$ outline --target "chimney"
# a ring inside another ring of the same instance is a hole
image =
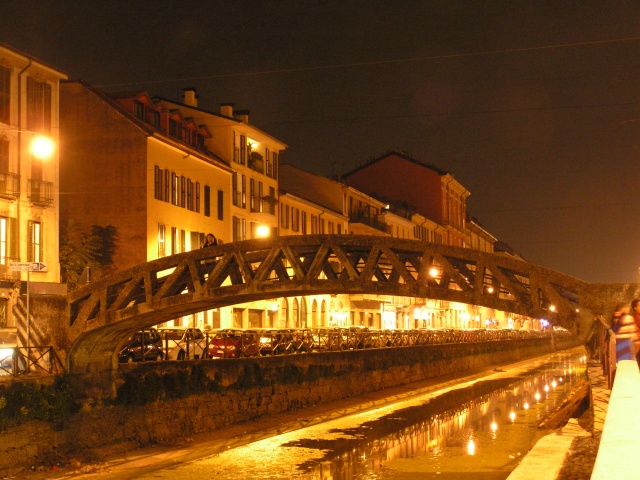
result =
[[[220,115],[225,116],[231,118],[233,118],[233,108],[234,104],[232,103],[221,103],[220,106]]]
[[[183,89],[183,103],[186,105],[197,108],[198,104],[198,96],[195,87],[188,87]]]
[[[237,110],[235,113],[235,118],[240,121],[247,124],[249,123],[249,115],[250,111],[248,110]]]

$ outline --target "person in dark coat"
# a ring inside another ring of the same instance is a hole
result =
[[[216,246],[218,243],[216,238],[212,233],[208,233],[205,239],[205,241],[201,248],[204,248],[214,246]]]

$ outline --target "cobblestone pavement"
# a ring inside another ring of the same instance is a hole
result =
[[[591,383],[593,409],[588,411],[578,419],[578,422],[569,423],[566,428],[580,428],[592,433],[576,437],[573,441],[556,480],[588,480],[591,476],[595,462],[606,415],[610,393],[607,383],[607,379],[603,374],[600,364],[593,360],[588,366],[588,373]]]

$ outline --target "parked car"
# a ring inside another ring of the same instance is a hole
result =
[[[260,355],[261,345],[261,334],[256,330],[224,329],[209,331],[209,341],[207,353],[210,358],[238,358],[244,356],[256,356]]]
[[[173,327],[160,327],[157,329],[163,343],[163,350],[168,360],[181,360],[201,358],[206,357],[207,349],[205,335],[201,330],[197,328],[175,326]]]
[[[156,329],[149,329],[136,332],[129,336],[125,344],[120,351],[118,355],[118,359],[119,363],[130,363],[144,361],[161,361],[164,357],[162,339]]]
[[[13,367],[13,362],[15,357],[17,344],[17,333],[13,331],[0,331],[0,375],[7,375],[12,373]]]

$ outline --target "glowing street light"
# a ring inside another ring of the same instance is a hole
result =
[[[39,159],[44,160],[49,159],[53,154],[55,148],[54,143],[52,139],[48,137],[40,135],[37,135],[31,140],[30,145],[30,151],[33,156]]]
[[[255,233],[257,238],[266,238],[270,236],[270,228],[266,225],[262,224],[264,225],[261,225],[257,226]]]

